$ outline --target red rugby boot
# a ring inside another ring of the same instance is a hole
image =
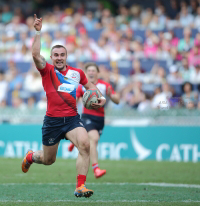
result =
[[[101,170],[100,168],[96,168],[94,172],[94,174],[95,178],[99,178],[106,174],[106,170]]]
[[[31,151],[30,149],[26,154],[26,155],[23,160],[22,163],[22,170],[24,173],[28,172],[29,169],[32,163],[29,163],[27,159],[27,157],[28,155],[33,153],[32,149]]]

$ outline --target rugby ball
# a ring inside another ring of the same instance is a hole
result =
[[[88,109],[92,109],[91,104],[94,103],[98,103],[97,97],[98,99],[100,96],[98,90],[92,89],[88,90],[84,93],[84,94],[82,99],[84,107]]]

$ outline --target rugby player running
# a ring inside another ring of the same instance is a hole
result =
[[[50,165],[55,162],[59,143],[61,139],[68,139],[78,148],[79,152],[76,163],[77,177],[77,184],[74,193],[75,197],[89,197],[93,194],[92,190],[86,188],[85,184],[90,162],[90,145],[87,133],[77,112],[76,103],[76,90],[79,84],[82,84],[86,90],[91,89],[97,89],[97,87],[88,80],[82,70],[66,65],[67,51],[65,47],[61,45],[53,46],[51,50],[51,58],[53,65],[46,62],[43,56],[40,55],[40,34],[42,26],[42,18],[38,18],[34,14],[34,26],[36,33],[32,47],[32,54],[36,67],[40,73],[43,85],[47,98],[47,109],[42,128],[42,136],[43,150],[35,151],[29,150],[23,160],[22,165],[22,172],[27,173],[32,163]],[[102,96],[98,99],[99,103],[91,105],[94,109],[98,109],[104,105],[107,100]]]
[[[90,159],[92,163],[92,167],[94,172],[94,176],[97,178],[101,177],[106,174],[106,170],[102,170],[99,168],[98,161],[98,156],[97,147],[100,136],[104,127],[104,108],[102,107],[97,110],[90,110],[83,107],[83,111],[82,116],[81,118],[88,133],[88,134],[90,141]],[[113,103],[119,104],[120,98],[119,94],[114,91],[110,84],[100,79],[98,79],[99,67],[94,63],[87,63],[85,66],[85,71],[89,81],[96,85],[96,86],[101,92],[104,96],[106,95],[110,98]],[[77,90],[77,99],[81,98],[85,92],[85,88],[80,85],[79,86]],[[71,143],[68,148],[69,151],[72,151],[75,145]]]

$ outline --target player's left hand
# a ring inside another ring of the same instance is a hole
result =
[[[106,99],[104,99],[98,98],[97,101],[98,99],[98,103],[93,103],[91,104],[92,108],[93,109],[98,110],[96,109],[100,109],[99,108],[104,106],[106,102]]]

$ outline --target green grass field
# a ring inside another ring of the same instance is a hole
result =
[[[173,205],[189,205],[193,206],[200,205],[200,163],[177,163],[148,161],[140,162],[128,160],[120,161],[100,161],[101,168],[107,169],[107,174],[103,177],[99,179],[94,178],[91,167],[87,179],[87,187],[94,190],[94,194],[90,199],[82,198],[76,198],[73,194],[75,187],[76,176],[75,165],[75,160],[63,160],[59,159],[51,166],[35,165],[31,166],[30,170],[27,174],[21,173],[21,159],[10,159],[0,158],[0,205],[35,206],[55,206],[74,205],[93,205],[97,206],[104,205],[108,206],[115,205],[135,205],[139,206],[156,205],[166,206]],[[167,184],[158,184],[161,183],[173,183],[173,185]],[[154,185],[148,183],[159,183]]]

